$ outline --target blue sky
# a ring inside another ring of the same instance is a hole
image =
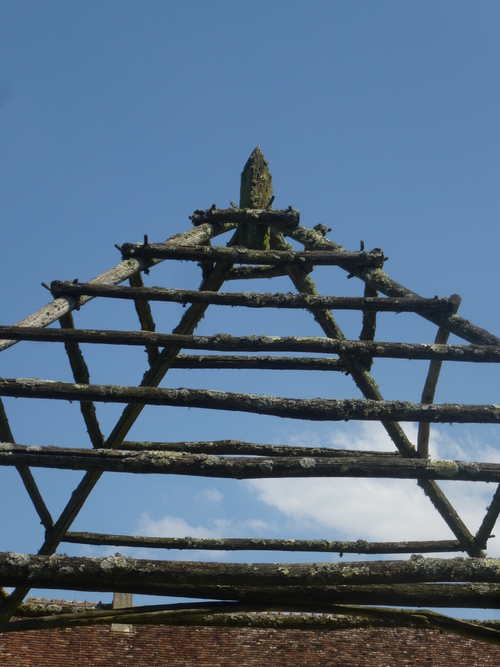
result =
[[[391,277],[424,296],[461,294],[461,315],[498,335],[500,324],[497,283],[500,205],[498,186],[500,168],[499,7],[496,2],[261,2],[88,1],[79,3],[5,0],[0,7],[0,210],[2,222],[4,280],[0,286],[2,324],[12,324],[46,304],[48,294],[39,284],[57,279],[87,280],[120,262],[114,243],[163,240],[189,228],[192,210],[238,199],[240,171],[254,147],[259,144],[272,169],[276,208],[296,207],[306,228],[322,222],[333,229],[327,237],[349,249],[382,247],[389,258],[385,268]],[[316,499],[307,484],[217,482],[213,480],[143,479],[108,475],[96,487],[73,528],[109,532],[162,534],[251,535],[380,539],[449,537],[413,483],[395,483],[392,494],[377,486],[381,510],[401,512],[393,523],[379,523],[366,511],[375,487],[359,483],[348,502],[340,484],[315,485]],[[172,410],[167,415],[154,408],[145,410],[130,438],[166,440],[234,437],[261,442],[315,442],[347,447],[388,448],[376,426],[299,424],[277,419]],[[359,396],[351,379],[312,372],[295,385],[289,374],[186,372],[169,373],[162,386],[194,386],[301,396]],[[88,445],[77,405],[4,401],[16,440],[23,444]],[[0,498],[13,509],[0,517],[3,550],[36,552],[44,536],[15,471],[0,468]],[[311,317],[291,312],[279,320],[268,311],[235,319],[230,310],[214,309],[203,320],[199,332],[321,335]],[[0,376],[29,376],[72,381],[63,349],[22,344],[0,354]],[[498,403],[497,369],[462,367],[446,367],[435,400],[480,403]],[[451,427],[434,432],[434,451],[443,457],[500,460],[500,435],[490,427]],[[93,382],[133,384],[141,380],[146,359],[143,351],[84,349]],[[374,373],[385,397],[419,400],[426,365],[376,362]],[[77,326],[138,328],[131,304],[90,303],[75,316]],[[436,328],[406,315],[380,317],[379,339],[432,342]],[[55,517],[64,506],[80,475],[34,472]],[[449,494],[467,514],[471,530],[476,529],[493,490],[490,486],[456,487]],[[199,269],[164,263],[152,272],[147,283],[197,288]],[[361,294],[362,287],[339,270],[318,271],[318,288],[325,294]],[[182,313],[180,306],[154,307],[158,330],[171,331]],[[103,431],[108,434],[121,411],[118,407],[97,406]],[[359,334],[359,318],[341,313],[337,319],[351,338]],[[261,291],[293,289],[288,282],[262,283]],[[67,553],[104,553],[62,544]]]

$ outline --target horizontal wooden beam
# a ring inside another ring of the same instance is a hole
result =
[[[317,604],[363,604],[386,605],[500,608],[500,571],[498,559],[427,559],[420,557],[402,561],[365,561],[361,563],[292,563],[282,564],[200,563],[188,561],[158,561],[133,559],[118,555],[105,558],[83,558],[63,556],[39,556],[0,552],[0,581],[7,586],[24,585],[27,580],[33,588],[92,591],[113,591],[241,601],[262,604],[310,605],[312,600]]]
[[[456,404],[423,404],[404,401],[361,399],[301,399],[209,390],[185,389],[171,389],[141,386],[87,385],[41,380],[33,378],[10,379],[0,378],[0,396],[77,401],[88,401],[207,409],[239,412],[313,421],[398,421],[444,423],[479,423],[500,424],[500,407],[495,404],[478,405]]]
[[[217,455],[234,455],[278,457],[305,457],[358,458],[366,456],[401,459],[400,452],[337,449],[332,447],[314,447],[290,445],[276,445],[245,442],[240,440],[230,439],[232,440],[204,441],[153,442],[149,441],[124,441],[118,449],[133,451],[141,451],[150,450]]]
[[[387,542],[368,542],[363,540],[351,541],[250,538],[202,538],[188,537],[180,538],[129,536],[82,532],[68,532],[62,542],[89,545],[164,549],[226,551],[266,551],[299,552],[371,554],[400,554],[462,552],[461,544],[455,540]]]
[[[144,287],[101,286],[87,283],[67,283],[55,280],[51,284],[51,291],[54,297],[70,296],[75,297],[86,296],[132,300],[143,300],[184,304],[189,303],[198,303],[233,307],[264,308],[309,309],[318,308],[332,310],[357,310],[379,312],[419,312],[423,310],[438,312],[448,312],[454,307],[449,298],[415,299],[347,297],[325,296],[302,294],[297,295],[274,293],[235,293]]]
[[[371,252],[307,251],[293,251],[253,250],[239,246],[228,248],[220,246],[203,246],[193,247],[160,243],[136,244],[125,243],[120,248],[124,258],[169,259],[183,261],[225,261],[235,264],[261,265],[278,267],[291,266],[335,266],[349,264],[356,267],[381,266],[384,260],[384,254],[380,249]]]
[[[179,355],[172,364],[172,368],[192,369],[243,370],[282,370],[305,371],[329,371],[346,372],[348,367],[338,358],[300,357],[258,356],[226,355]]]
[[[356,457],[351,459],[334,457],[238,457],[234,456],[224,457],[207,454],[188,454],[164,451],[130,451],[101,449],[97,450],[33,446],[29,447],[0,442],[0,466],[14,466],[24,465],[44,468],[144,474],[168,474],[236,479],[309,478],[359,478],[457,480],[463,481],[500,482],[500,463],[487,463],[374,456]]]
[[[342,354],[356,356],[367,354],[372,357],[423,360],[434,360],[486,363],[500,363],[500,345],[452,345],[418,344],[342,340],[325,337],[232,336],[224,334],[219,334],[212,336],[199,336],[138,331],[93,330],[87,329],[66,330],[48,329],[40,327],[0,326],[0,340],[5,339],[50,342],[64,342],[71,341],[90,344],[139,345],[155,344],[161,347],[173,346],[186,349],[228,352],[280,352],[334,354]]]
[[[250,224],[254,225],[258,224],[266,226],[285,227],[291,229],[297,227],[300,221],[300,211],[294,210],[291,206],[287,209],[272,209],[234,208],[222,209],[212,206],[211,208],[203,210],[198,209],[190,217],[192,223],[196,226],[203,224],[228,224],[235,225]]]
[[[103,557],[80,557],[61,555],[44,556],[0,551],[0,580],[7,586],[16,585],[23,577],[33,583],[34,587],[85,590],[82,585],[89,580],[92,587],[86,590],[106,590],[108,585],[135,580],[137,584],[203,586],[292,587],[312,586],[432,583],[484,583],[500,585],[500,559],[459,557],[453,558],[426,558],[420,555],[404,560],[391,560],[340,562],[269,563],[232,563],[139,559],[118,555]]]

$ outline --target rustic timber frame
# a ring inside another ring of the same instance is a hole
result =
[[[500,608],[500,560],[486,557],[487,543],[500,512],[500,464],[429,460],[430,424],[445,422],[499,424],[499,405],[433,404],[442,362],[500,363],[500,339],[457,315],[461,297],[423,298],[387,277],[383,250],[349,252],[326,238],[326,228],[307,229],[300,226],[298,210],[271,210],[271,178],[259,148],[244,167],[240,208],[196,210],[191,217],[194,227],[162,243],[122,244],[120,264],[86,283],[54,281],[49,287],[54,301],[15,326],[0,326],[0,351],[26,340],[65,345],[75,383],[25,378],[0,378],[0,396],[79,402],[92,448],[27,446],[16,444],[0,397],[0,465],[16,467],[45,529],[45,539],[37,555],[0,553],[0,586],[16,588],[10,595],[0,588],[0,632],[103,623],[148,623],[275,626],[277,611],[311,613],[308,627],[337,627],[328,618],[342,618],[339,628],[364,623],[434,627],[493,642],[500,642],[500,629],[493,624],[473,623],[424,610],[429,607]],[[231,478],[357,477],[415,479],[456,539],[403,542],[384,542],[250,538],[161,538],[76,532],[69,529],[104,471]],[[190,407],[331,422],[357,420],[381,422],[395,448],[387,453],[251,443],[234,439],[193,442],[126,441],[145,405]],[[168,370],[194,368],[343,372],[351,377],[364,398],[288,398],[205,389],[171,389],[158,387]],[[144,560],[123,557],[77,558],[55,553],[61,543],[131,547],[199,550],[417,555],[404,559],[344,563],[248,564]],[[325,335],[316,337],[193,335],[209,304],[242,308],[303,309],[312,315]],[[62,607],[43,608],[23,601],[31,588],[133,593],[199,599],[205,602],[72,612]],[[138,386],[93,385],[80,345],[144,346],[149,364]],[[429,360],[429,367],[420,403],[384,399],[370,372],[374,358]],[[439,480],[487,481],[499,484],[476,535],[471,533],[438,484]],[[131,300],[139,318],[141,331],[75,329],[72,313],[93,299]],[[424,344],[375,341],[377,312],[409,312],[437,326],[435,342]],[[54,521],[30,472],[35,467],[86,471],[59,517]],[[146,287],[141,279],[163,261],[197,262],[203,271],[199,290]],[[320,295],[310,275],[316,266],[337,268],[360,280],[364,290],[362,297]],[[298,294],[220,292],[225,281],[269,278],[289,276]],[[172,333],[157,332],[149,302],[190,304]],[[360,340],[347,340],[331,312],[335,310],[362,311]],[[124,411],[107,437],[99,425],[95,403],[123,403]],[[413,444],[398,422],[418,423],[417,444]],[[280,627],[297,627],[294,615],[279,618]],[[211,243],[236,229],[227,247]],[[466,341],[467,345],[448,345],[450,333]],[[423,554],[456,553],[454,558],[424,558]],[[296,251],[286,238],[304,248]],[[45,328],[58,321],[61,329]]]

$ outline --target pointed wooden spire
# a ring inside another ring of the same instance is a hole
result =
[[[256,147],[247,161],[241,175],[240,200],[239,208],[264,209],[270,205],[273,190],[272,185],[272,177],[267,163],[261,151],[260,147]],[[244,227],[240,227],[230,243],[231,246],[238,245],[260,250],[269,250],[269,228],[261,225],[249,225]]]
[[[272,184],[272,177],[269,170],[268,164],[261,151],[260,147],[256,147],[250,156],[245,166],[241,175],[240,202],[240,208],[245,208],[262,209],[267,207],[271,199],[273,191]]]

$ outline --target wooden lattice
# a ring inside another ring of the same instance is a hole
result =
[[[423,298],[389,278],[383,269],[385,258],[381,250],[349,252],[326,238],[326,227],[301,228],[298,210],[272,210],[271,176],[260,150],[256,149],[243,170],[240,207],[194,211],[193,228],[162,243],[123,244],[121,264],[87,283],[53,281],[50,288],[54,301],[17,325],[0,327],[0,352],[22,340],[64,344],[75,383],[22,378],[0,379],[0,396],[79,402],[92,447],[86,449],[17,445],[0,401],[0,464],[17,468],[46,532],[37,555],[0,553],[0,584],[16,587],[11,595],[0,589],[0,631],[111,622],[274,626],[277,612],[307,612],[308,627],[331,628],[367,622],[441,628],[498,642],[500,633],[493,625],[465,622],[420,609],[433,607],[498,608],[500,597],[500,562],[484,554],[500,509],[500,489],[495,494],[476,535],[471,533],[438,484],[440,480],[500,482],[500,464],[429,460],[430,423],[499,423],[500,405],[433,404],[442,362],[499,363],[500,339],[456,315],[461,298]],[[414,478],[454,535],[454,539],[405,542],[384,542],[247,538],[156,538],[73,532],[71,526],[104,471],[202,476],[235,479],[293,477]],[[152,443],[125,439],[146,405],[187,407],[323,421],[380,421],[394,444],[394,452],[381,453],[243,442],[239,440]],[[175,389],[158,387],[169,369],[195,369],[341,372],[351,377],[363,398],[289,398],[205,389]],[[121,557],[77,558],[55,553],[62,543],[177,549],[376,554],[419,554],[408,559],[286,564],[152,561]],[[209,305],[249,308],[302,309],[313,316],[323,333],[317,337],[193,335]],[[32,588],[154,594],[205,601],[195,603],[119,609],[85,609],[77,613],[60,606],[47,607],[22,601]],[[93,385],[80,345],[142,346],[147,352],[148,366],[138,386]],[[420,403],[384,399],[371,373],[374,358],[430,361]],[[141,331],[75,329],[72,313],[93,299],[123,299],[133,301],[140,321]],[[409,312],[437,326],[435,341],[428,344],[375,341],[377,312]],[[53,519],[31,474],[32,466],[86,471],[58,519]],[[162,262],[199,262],[203,278],[198,290],[145,287],[142,278]],[[319,266],[346,272],[363,286],[362,296],[320,296],[310,274]],[[289,277],[297,293],[220,292],[226,281]],[[187,308],[172,333],[157,332],[149,302],[181,303]],[[362,312],[362,329],[358,340],[347,340],[331,312],[341,309]],[[107,436],[101,431],[94,403],[124,403],[123,413]],[[417,444],[413,444],[398,422],[418,423]],[[280,615],[279,627],[297,627],[297,617]],[[212,241],[235,231],[227,246],[213,245]],[[421,554],[454,553],[463,557],[426,558]],[[448,345],[450,333],[468,344]],[[61,329],[46,327],[58,321]]]

